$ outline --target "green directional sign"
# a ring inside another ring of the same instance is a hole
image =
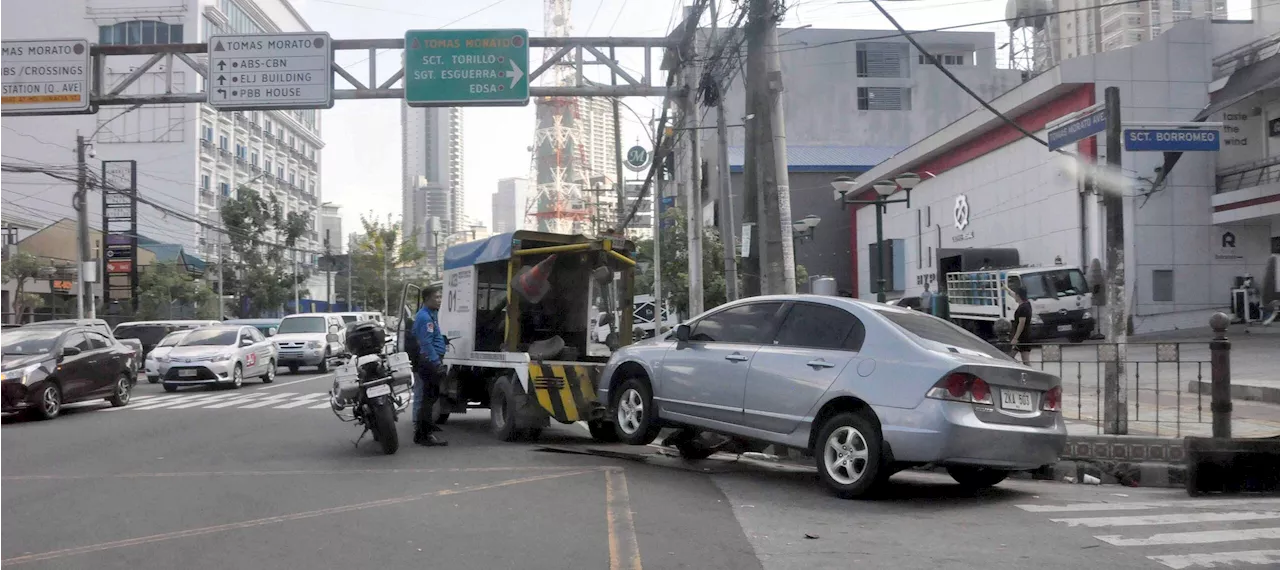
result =
[[[405,36],[405,99],[409,106],[451,106],[492,105],[521,106],[527,104],[529,97],[529,60],[528,31],[524,29],[493,29],[489,30],[409,30]]]

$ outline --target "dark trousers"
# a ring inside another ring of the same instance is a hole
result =
[[[435,427],[434,406],[439,398],[444,368],[440,363],[420,362],[415,369],[415,382],[413,386],[413,402],[412,415],[414,423],[420,423],[427,427]]]

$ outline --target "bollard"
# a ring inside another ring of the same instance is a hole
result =
[[[1210,323],[1214,336],[1210,343],[1211,357],[1211,392],[1212,436],[1216,438],[1231,438],[1231,416],[1232,408],[1230,379],[1230,351],[1231,345],[1226,335],[1227,328],[1231,319],[1224,313],[1218,312],[1211,317]]]
[[[1010,354],[1012,349],[1012,326],[1010,321],[1004,318],[1000,318],[993,324],[993,330],[996,336],[996,341],[995,345],[1002,353]]]

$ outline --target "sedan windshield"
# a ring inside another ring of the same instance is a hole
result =
[[[302,333],[324,333],[326,330],[324,317],[298,317],[296,318],[287,318],[282,320],[277,332],[279,334]]]
[[[26,329],[14,330],[4,334],[0,350],[6,355],[32,355],[48,353],[52,351],[63,331],[57,328],[50,327],[39,329]]]
[[[214,329],[210,330],[197,330],[190,332],[187,336],[178,346],[227,346],[234,345],[238,337],[238,330],[234,329]]]
[[[982,353],[995,358],[1008,358],[990,344],[968,333],[962,329],[944,320],[917,312],[883,311],[878,311],[878,313],[899,327],[916,336],[923,339],[958,348]]]
[[[176,331],[169,334],[162,339],[156,347],[164,347],[177,346],[191,331]]]

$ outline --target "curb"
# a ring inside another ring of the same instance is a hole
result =
[[[1157,462],[1129,462],[1098,460],[1060,460],[1054,464],[1034,471],[1023,471],[1010,473],[1009,479],[1051,481],[1079,484],[1091,484],[1086,482],[1086,476],[1098,479],[1097,485],[1119,485],[1129,487],[1162,488],[1176,488],[1181,489],[1186,487],[1187,469],[1185,465],[1173,463]],[[921,468],[926,471],[946,474],[946,468],[933,466]]]
[[[1232,384],[1230,394],[1232,399],[1280,404],[1280,387],[1260,386],[1241,384]],[[1187,387],[1187,392],[1206,395],[1211,394],[1211,381],[1195,380],[1189,380]]]

